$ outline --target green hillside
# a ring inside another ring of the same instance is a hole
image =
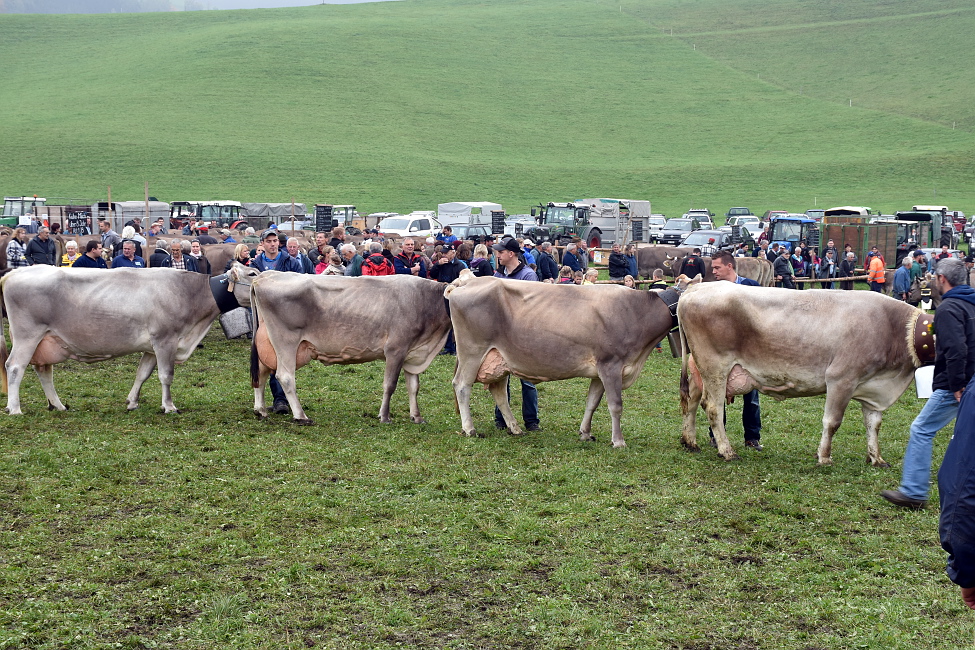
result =
[[[0,76],[4,99],[0,106],[0,192],[100,197],[111,184],[114,198],[141,198],[143,180],[160,199],[233,198],[241,200],[357,203],[362,211],[428,209],[450,200],[496,200],[514,214],[539,201],[610,195],[651,199],[655,210],[673,214],[692,206],[806,209],[815,204],[865,204],[888,211],[935,198],[958,209],[975,210],[973,108],[965,92],[974,73],[932,35],[968,33],[975,24],[975,12],[954,2],[790,2],[619,2],[406,0],[401,2],[252,11],[80,16],[0,16]]]

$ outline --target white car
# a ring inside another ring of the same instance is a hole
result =
[[[402,237],[425,237],[436,236],[442,229],[441,224],[435,219],[426,214],[411,214],[388,217],[379,222],[378,227],[379,232],[385,235],[394,235]]]

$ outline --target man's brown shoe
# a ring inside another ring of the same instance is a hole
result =
[[[913,509],[923,509],[926,505],[926,500],[915,499],[907,496],[898,490],[884,490],[879,494],[884,498],[893,504],[902,507]]]

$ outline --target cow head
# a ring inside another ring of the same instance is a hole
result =
[[[689,287],[702,282],[702,278],[700,274],[697,275],[692,279],[683,274],[682,274],[676,278],[674,288],[679,292],[685,292]]]
[[[259,275],[259,271],[251,267],[247,266],[235,261],[231,268],[227,273],[228,285],[227,290],[233,293],[239,303],[243,306],[250,306],[250,287],[254,279]]]

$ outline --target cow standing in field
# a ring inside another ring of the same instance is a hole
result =
[[[27,365],[34,366],[51,409],[67,410],[54,389],[53,365],[69,359],[87,362],[101,361],[142,352],[135,382],[127,398],[127,409],[138,408],[141,387],[157,366],[162,390],[162,408],[167,413],[178,412],[171,398],[174,365],[187,360],[221,311],[211,290],[211,279],[201,274],[170,269],[119,269],[109,272],[100,269],[36,266],[10,272],[0,279],[0,293],[10,325],[11,347],[9,357],[5,341],[0,335],[0,354],[4,388],[8,393],[7,412],[21,415],[19,390]],[[226,310],[238,307],[235,301]]]
[[[471,388],[476,381],[488,386],[511,434],[522,434],[508,403],[505,378],[510,374],[533,383],[581,377],[591,378],[579,440],[593,440],[591,425],[593,415],[605,392],[612,421],[612,446],[626,446],[621,430],[622,392],[637,380],[651,351],[672,327],[672,313],[659,293],[638,291],[617,285],[576,286],[529,282],[511,282],[489,277],[473,279],[465,272],[456,286],[446,290],[457,346],[457,363],[453,383],[465,435],[477,436],[470,409]],[[572,319],[566,319],[565,305],[573,305]],[[670,290],[669,302],[675,302],[679,291]],[[688,284],[686,278],[679,279],[682,290]]]
[[[818,454],[819,465],[831,464],[831,442],[851,399],[861,403],[867,435],[868,462],[876,466],[888,466],[880,454],[878,436],[883,412],[893,404],[910,384],[916,367],[934,360],[934,346],[929,328],[933,318],[908,304],[871,292],[850,292],[823,290],[753,289],[722,282],[699,285],[683,295],[677,307],[683,350],[680,392],[683,418],[682,444],[696,451],[696,412],[699,405],[704,406],[722,459],[737,458],[724,429],[725,399],[756,389],[777,399],[827,394]],[[870,323],[869,334],[864,332],[863,323]],[[804,324],[798,331],[794,326],[796,322]]]
[[[285,394],[295,422],[308,425],[315,423],[305,415],[296,395],[296,370],[316,359],[325,364],[355,364],[384,359],[385,365],[382,402],[379,417],[382,422],[390,422],[390,401],[402,369],[406,379],[412,422],[423,423],[418,403],[419,374],[426,370],[443,347],[450,327],[441,284],[406,274],[374,277],[314,276],[268,270],[258,275],[256,270],[235,263],[227,277],[233,283],[250,287],[250,297],[240,303],[253,308],[256,329],[253,340],[251,358],[251,377],[255,395],[254,412],[261,418],[267,415],[264,386],[272,370]]]

